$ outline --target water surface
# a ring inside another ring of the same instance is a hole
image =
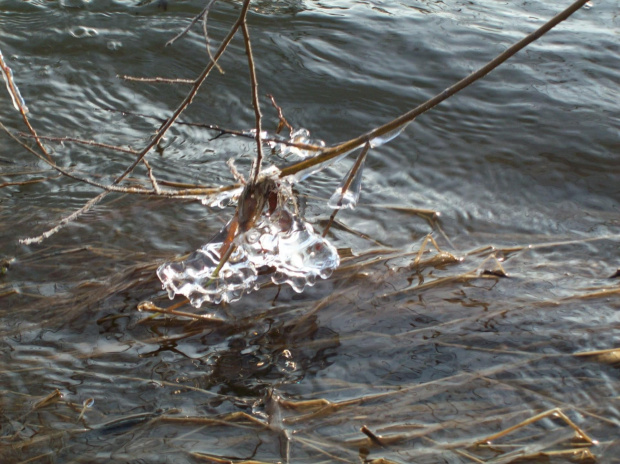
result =
[[[618,400],[619,288],[620,188],[618,88],[620,84],[618,17],[614,2],[601,1],[579,12],[491,74],[418,119],[395,140],[368,153],[358,208],[340,212],[328,238],[341,250],[341,269],[302,294],[272,285],[224,308],[204,306],[200,312],[226,317],[225,323],[158,316],[136,310],[143,300],[170,305],[154,272],[161,263],[201,247],[232,217],[233,209],[206,208],[200,202],[115,194],[40,245],[20,246],[18,239],[42,233],[99,193],[94,187],[61,178],[4,134],[0,150],[0,258],[6,260],[0,282],[1,353],[0,370],[0,457],[3,462],[305,462],[356,462],[383,458],[392,462],[514,462],[518,459],[564,462],[593,454],[600,462],[614,462],[620,454]],[[278,117],[264,94],[273,94],[290,122],[330,144],[356,136],[412,108],[479,67],[558,12],[568,2],[422,1],[257,1],[249,15],[266,131],[275,131]],[[188,87],[123,81],[117,75],[194,78],[208,62],[200,28],[170,47],[163,46],[203,9],[203,2],[63,1],[7,1],[0,16],[0,48],[29,107],[32,124],[41,135],[75,137],[140,149],[186,95]],[[234,181],[224,162],[233,156],[245,174],[255,147],[250,139],[217,135],[205,129],[178,124],[169,131],[164,149],[148,157],[158,179],[217,187]],[[213,72],[181,120],[246,130],[254,125],[243,41],[237,36],[222,59],[223,74]],[[47,143],[58,164],[108,183],[132,161],[131,155],[78,144]],[[298,185],[300,208],[317,229],[324,227],[331,212],[326,203],[354,161],[348,159]],[[561,419],[551,416],[493,441],[493,447],[474,446],[478,441],[556,407],[599,444],[591,446]],[[208,15],[212,46],[216,46],[238,15],[239,2],[221,2]],[[4,89],[0,94],[0,121],[14,132],[26,130]],[[429,244],[417,255],[428,233],[433,235],[442,253]],[[361,431],[362,426],[383,438],[377,441]],[[145,169],[139,166],[134,177],[144,179]]]

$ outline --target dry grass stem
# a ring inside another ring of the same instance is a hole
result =
[[[588,446],[595,444],[597,443],[587,435],[588,434],[579,427],[564,414],[561,409],[555,408],[548,411],[543,412],[525,420],[500,432],[489,436],[476,442],[476,445],[487,444],[491,444],[496,440],[502,438],[516,430],[517,430],[533,423],[549,417],[556,417],[561,419],[570,427],[575,431],[578,437],[584,439]]]

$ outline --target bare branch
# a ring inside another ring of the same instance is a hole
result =
[[[221,56],[244,21],[249,7],[250,0],[244,0],[239,16],[220,46],[217,51],[214,57],[208,64],[193,84],[191,90],[182,102],[152,138],[148,145],[140,152],[132,164],[119,176],[114,180],[111,186],[103,186],[105,191],[101,193],[92,199],[84,206],[70,215],[62,219],[58,225],[37,237],[23,240],[22,243],[26,244],[33,243],[39,243],[55,233],[68,223],[74,220],[97,204],[125,178],[130,174],[152,148],[156,146],[170,128],[182,113],[191,103],[203,82],[205,81],[216,62]],[[31,130],[41,148],[45,150],[41,144],[34,130]],[[88,183],[93,184],[90,180]]]
[[[215,0],[210,0],[209,4],[205,8],[204,13],[202,17],[203,29],[203,35],[205,39],[205,43],[207,52],[209,58],[213,60],[213,56],[211,51],[210,42],[207,25],[208,19],[208,14],[211,7],[215,2]],[[217,70],[222,74],[224,74],[224,72],[220,65],[216,63]]]
[[[146,147],[141,151],[136,159],[114,182],[114,185],[118,183],[134,170],[137,165],[151,149],[157,145],[169,129],[183,112],[190,104],[201,86],[208,76],[218,60],[222,55],[238,30],[244,22],[249,6],[250,0],[245,0],[238,18],[218,49],[214,57],[204,69],[192,86],[192,88],[183,101],[157,132]]]
[[[49,230],[38,236],[19,240],[20,243],[25,245],[36,244],[40,243],[63,228],[68,224],[76,219],[80,216],[88,211],[102,200],[107,195],[108,191],[104,191],[97,196],[88,201],[84,206],[70,215],[62,219],[56,226]]]
[[[186,35],[193,26],[195,24],[206,15],[207,15],[209,11],[215,0],[210,0],[203,10],[199,14],[195,16],[187,27],[182,31],[166,43],[165,46],[169,46],[173,44],[177,40],[181,38]]]
[[[150,165],[146,159],[144,157],[143,162],[147,169],[148,176],[151,182],[153,187],[153,191],[157,194],[161,194],[162,192],[154,175]]]
[[[120,152],[137,155],[139,152],[135,150],[130,148],[126,148],[109,144],[97,142],[92,140],[86,140],[77,138],[69,137],[61,137],[43,136],[39,135],[40,139],[59,143],[63,143],[68,142],[75,143],[92,146],[100,148],[104,148]],[[20,132],[18,135],[22,137],[28,138],[32,138],[32,135]]]
[[[181,121],[177,121],[176,124],[202,128],[209,130],[216,131],[220,133],[216,138],[222,135],[231,135],[248,138],[255,139],[255,135],[247,131],[235,129],[225,128],[214,124],[200,123]],[[267,136],[262,138],[263,142],[268,142],[281,144],[294,147],[308,151],[319,152],[325,149],[325,147],[317,145],[296,142],[292,142],[281,137],[271,137]],[[155,116],[107,107],[106,110],[121,113],[124,115],[138,116],[139,117],[154,119],[163,124],[167,120]]]
[[[262,133],[261,120],[262,117],[258,97],[258,86],[249,33],[246,20],[242,21],[242,29],[246,53],[248,60],[248,66],[250,73],[253,106],[255,114],[257,155],[256,159],[254,163],[253,172],[250,178],[251,183],[256,183],[260,172],[263,158],[262,144],[261,131]]]
[[[282,128],[286,126],[291,133],[294,131],[292,126],[286,119],[283,114],[282,109],[276,102],[274,96],[270,94],[266,94],[271,100],[273,106],[276,110],[278,114],[279,121],[280,121],[277,129],[275,134],[279,134],[281,132]]]
[[[372,140],[403,128],[407,124],[411,122],[418,116],[426,112],[445,100],[467,87],[487,74],[521,50],[542,36],[574,13],[586,4],[589,0],[577,0],[573,4],[550,20],[537,30],[516,43],[507,49],[485,65],[476,71],[415,108],[385,124],[350,140],[322,150],[317,156],[290,165],[282,169],[280,176],[285,177],[325,162],[354,149]]]
[[[130,193],[143,193],[150,194],[155,192],[147,189],[129,188],[121,187],[113,185],[107,185],[99,183],[85,177],[82,177],[70,172],[51,161],[46,158],[24,143],[0,122],[0,128],[4,131],[15,141],[32,154],[58,172],[65,176],[101,189],[107,192]]]

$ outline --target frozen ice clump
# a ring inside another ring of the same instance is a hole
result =
[[[407,123],[381,136],[376,137],[370,140],[370,144],[371,148],[375,148],[383,145],[389,142],[397,137],[405,130],[409,123]]]
[[[295,160],[302,160],[316,155],[318,151],[312,150],[308,150],[285,144],[280,143],[274,145],[275,152],[284,158],[292,158]],[[307,129],[301,128],[291,132],[289,142],[299,144],[304,144],[317,146],[322,148],[325,147],[325,141],[310,138],[310,133]]]
[[[207,244],[193,253],[184,261],[166,263],[158,268],[157,274],[171,300],[177,295],[183,295],[188,298],[193,306],[199,307],[205,302],[219,303],[235,301],[241,298],[245,291],[251,291],[255,289],[257,274],[250,261],[246,259],[242,248],[238,248],[220,270],[217,277],[213,277],[220,260],[219,250],[222,245],[221,241]]]
[[[297,292],[302,292],[306,286],[313,286],[318,276],[326,280],[339,265],[339,258],[336,248],[326,239],[315,233],[311,225],[291,212],[286,207],[280,206],[268,217],[263,217],[254,228],[238,236],[235,240],[236,249],[215,276],[215,272],[219,264],[222,241],[217,239],[198,250],[184,261],[167,263],[161,266],[156,272],[171,299],[178,295],[186,296],[194,307],[199,307],[205,302],[217,303],[237,301],[243,294],[254,291],[271,276],[271,280],[276,284],[288,284]]]

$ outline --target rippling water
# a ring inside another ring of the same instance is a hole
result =
[[[618,400],[619,297],[620,186],[618,89],[620,85],[619,16],[615,2],[595,1],[480,81],[419,118],[394,140],[368,153],[358,208],[341,211],[328,236],[341,252],[341,268],[330,278],[301,293],[271,285],[216,312],[225,321],[156,316],[136,309],[144,300],[170,305],[154,273],[161,263],[200,248],[230,219],[233,209],[210,209],[197,202],[114,194],[41,245],[21,246],[17,240],[41,233],[99,193],[96,188],[57,176],[4,133],[0,147],[0,330],[0,462],[308,462],[464,462],[566,461],[592,455],[602,462],[616,462],[620,454]],[[273,94],[289,122],[330,144],[356,136],[418,105],[482,65],[558,12],[567,2],[428,1],[261,1],[255,3],[248,17],[255,56],[266,130],[275,131],[278,117],[264,94]],[[7,1],[0,12],[0,48],[29,107],[31,122],[41,135],[75,137],[140,149],[186,95],[187,86],[127,82],[117,75],[194,78],[206,64],[204,39],[198,28],[169,48],[163,46],[205,6],[201,1]],[[233,182],[225,161],[233,156],[240,171],[246,173],[254,147],[251,141],[177,123],[149,160],[159,179],[213,186]],[[243,43],[238,36],[220,62],[225,74],[213,72],[181,120],[246,130],[254,124]],[[131,163],[131,155],[73,143],[47,143],[58,164],[108,183]],[[331,215],[327,202],[354,161],[350,158],[299,184],[300,209],[319,231]],[[216,47],[238,15],[239,2],[220,1],[208,15],[212,46]],[[556,407],[598,444],[591,445],[560,418],[551,415],[479,447],[475,443]],[[0,121],[12,131],[26,130],[3,87],[0,93]],[[441,252],[424,240],[431,232]]]

